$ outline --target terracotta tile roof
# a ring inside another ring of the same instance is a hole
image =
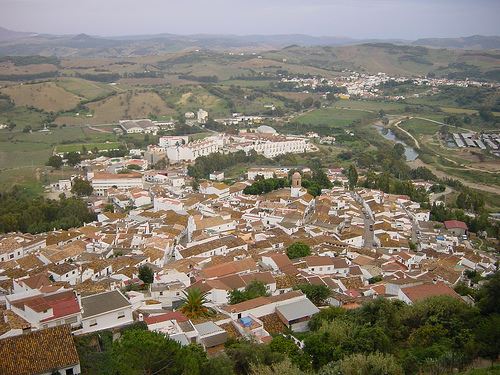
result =
[[[446,229],[459,229],[468,230],[468,228],[466,224],[464,222],[456,220],[450,220],[448,221],[444,221],[444,226],[445,224]]]
[[[31,324],[10,310],[4,310],[0,308],[0,336],[12,329],[27,329],[31,328]]]
[[[184,322],[188,320],[188,318],[184,316],[181,312],[177,311],[173,312],[170,312],[163,314],[153,316],[149,316],[144,318],[144,322],[149,325],[172,320],[175,320],[179,322]]]
[[[438,283],[434,284],[425,284],[407,287],[400,290],[413,302],[416,302],[431,297],[436,296],[447,295],[462,301],[460,297],[454,290],[443,283]]]
[[[63,368],[79,364],[79,359],[78,355],[69,326],[59,326],[5,339],[0,341],[0,373],[5,374],[28,375],[46,373],[50,373],[55,369]]]
[[[201,271],[201,275],[206,278],[210,278],[221,277],[227,275],[238,273],[246,271],[253,271],[257,270],[257,265],[255,261],[250,258],[245,258],[247,259],[240,260],[205,268]]]
[[[249,310],[265,305],[272,303],[283,301],[296,297],[303,295],[302,291],[293,291],[275,296],[265,297],[259,297],[236,304],[222,307],[223,310],[229,312],[233,313],[245,311]]]

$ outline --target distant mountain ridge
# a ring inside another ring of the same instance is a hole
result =
[[[263,35],[227,35],[207,34],[177,35],[168,33],[148,35],[137,35],[106,37],[85,34],[65,35],[38,34],[13,31],[0,27],[0,56],[13,55],[53,55],[61,57],[69,56],[96,57],[140,56],[178,51],[190,48],[200,48],[217,50],[226,49],[243,49],[247,48],[266,50],[294,45],[306,47],[315,46],[329,46],[333,47],[355,45],[370,43],[388,43],[404,45],[424,46],[434,48],[487,49],[500,49],[500,36],[482,36],[478,35],[459,38],[427,38],[414,41],[398,39],[356,39],[348,37],[322,36],[313,36],[302,34]]]
[[[34,33],[13,31],[2,27],[0,27],[0,42],[2,41],[6,41],[18,39],[34,35]]]
[[[430,47],[441,48],[473,49],[500,49],[500,36],[492,36],[472,35],[474,36],[455,38],[429,38],[419,39],[411,43],[414,45],[417,45]]]

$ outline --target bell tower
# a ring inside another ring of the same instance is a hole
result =
[[[299,172],[295,172],[292,176],[291,183],[291,196],[295,198],[299,197],[300,196],[301,184],[301,176]]]

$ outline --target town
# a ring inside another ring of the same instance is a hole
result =
[[[146,325],[148,330],[165,334],[182,345],[197,342],[210,354],[222,351],[227,340],[240,337],[259,343],[269,343],[274,335],[308,331],[310,320],[326,305],[352,310],[380,297],[411,305],[432,296],[450,296],[467,304],[473,304],[471,297],[455,292],[456,285],[474,286],[467,276],[472,273],[485,277],[494,274],[498,260],[494,254],[476,250],[471,244],[467,225],[460,221],[430,222],[430,211],[408,197],[355,186],[346,170],[333,167],[323,172],[329,186],[314,196],[302,184],[317,172],[308,167],[286,166],[254,166],[237,181],[227,185],[223,171],[211,170],[207,179],[198,180],[190,175],[189,169],[198,159],[215,155],[259,155],[266,158],[311,152],[315,147],[307,138],[282,135],[269,126],[258,126],[254,132],[244,131],[237,135],[218,133],[201,140],[192,140],[187,136],[161,136],[157,144],[123,157],[100,157],[79,161],[80,174],[51,185],[50,189],[57,195],[83,194],[96,220],[75,228],[38,234],[8,233],[0,236],[0,339],[15,342],[20,337],[32,337],[40,343],[54,335],[63,346],[69,335],[83,335],[104,330],[116,330],[138,322]],[[121,122],[122,131],[141,132],[154,131],[150,120]],[[79,362],[69,353],[59,370],[80,372]],[[257,185],[279,180],[286,182],[258,193]],[[434,184],[415,179],[414,186],[428,191]],[[75,186],[83,184],[88,189],[79,193]]]

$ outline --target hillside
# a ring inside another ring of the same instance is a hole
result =
[[[391,43],[400,45],[426,46],[435,48],[470,49],[500,49],[500,37],[494,36],[482,36],[478,35],[459,38],[435,38],[421,39],[414,41],[390,39],[356,39],[347,37],[329,36],[313,36],[301,34],[266,35],[220,35],[206,34],[184,35],[167,34],[147,35],[134,35],[114,37],[106,37],[83,34],[73,35],[55,35],[22,33],[0,28],[0,56],[15,55],[54,55],[60,57],[116,57],[145,56],[191,49],[231,50],[260,50],[279,49],[292,45],[304,47],[323,46],[333,47],[346,46],[352,46],[369,43]]]
[[[442,48],[476,49],[500,49],[500,36],[487,36],[475,35],[473,36],[457,38],[431,38],[419,39],[411,43],[414,45]]]

